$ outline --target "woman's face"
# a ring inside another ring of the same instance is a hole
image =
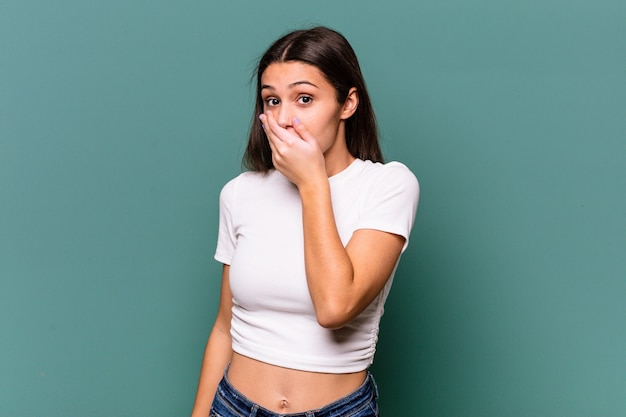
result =
[[[338,103],[336,90],[326,79],[322,73],[317,67],[297,61],[270,64],[261,75],[261,94],[264,105],[264,112],[271,111],[281,127],[292,130],[294,118],[297,118],[318,142],[327,159],[330,153],[348,153],[345,142],[345,133],[344,120],[350,117],[354,112],[358,103],[358,97],[355,88],[351,90],[344,104]]]

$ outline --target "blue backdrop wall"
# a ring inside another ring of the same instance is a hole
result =
[[[256,59],[272,40],[290,29],[321,23],[345,33],[359,55],[380,122],[386,158],[404,161],[421,180],[422,198],[416,226],[387,306],[374,371],[380,386],[384,416],[626,416],[626,17],[626,2],[617,0],[441,1],[239,2],[140,0],[79,1],[1,0],[0,5],[0,416],[185,416],[191,409],[203,347],[217,307],[220,266],[212,258],[216,238],[218,190],[238,172],[252,107],[249,79]]]

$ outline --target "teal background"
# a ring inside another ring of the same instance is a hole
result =
[[[220,266],[212,258],[216,238],[218,193],[223,183],[238,173],[252,106],[250,78],[255,60],[272,41],[287,30],[320,23],[344,32],[359,55],[381,125],[386,156],[406,163],[421,180],[422,196],[416,226],[388,302],[374,369],[381,391],[383,416],[626,416],[626,23],[626,2],[614,0],[578,1],[562,0],[498,1],[493,0],[261,2],[161,1],[0,0],[0,416],[185,416],[191,409],[203,347],[217,308]]]

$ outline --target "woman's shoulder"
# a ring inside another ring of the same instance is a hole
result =
[[[244,171],[228,181],[224,186],[224,188],[237,186],[244,185],[256,185],[260,183],[266,182],[272,179],[275,175],[275,170],[271,170],[266,172],[250,171]]]
[[[229,195],[240,194],[249,195],[270,190],[284,188],[285,183],[290,184],[289,181],[276,170],[273,169],[266,172],[248,171],[243,172],[231,179],[222,187],[221,194],[224,195]]]
[[[362,173],[370,177],[378,182],[389,183],[411,183],[419,187],[419,184],[416,176],[404,163],[397,161],[390,161],[385,163],[377,162],[373,162],[369,160],[362,161]]]

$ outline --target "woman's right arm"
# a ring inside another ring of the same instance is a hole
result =
[[[217,387],[232,356],[232,344],[230,332],[232,310],[232,295],[229,284],[229,265],[223,265],[221,292],[218,313],[207,343],[202,364],[196,397],[192,413],[192,417],[207,417],[209,413]]]

